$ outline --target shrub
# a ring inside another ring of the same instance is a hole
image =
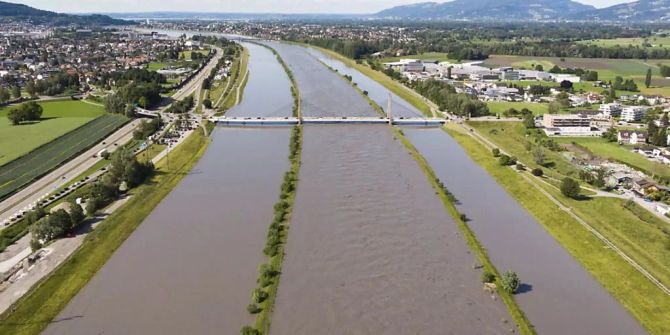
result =
[[[254,290],[253,295],[253,300],[257,303],[261,303],[267,299],[269,294],[262,289],[258,288]]]
[[[459,217],[460,217],[461,221],[466,222],[468,221],[468,218],[466,214],[462,213],[461,213]]]
[[[543,170],[539,168],[536,168],[532,170],[531,173],[535,176],[539,177],[543,176]]]
[[[496,148],[493,148],[492,151],[493,156],[496,157],[500,157],[500,149]]]
[[[571,178],[567,177],[562,180],[560,189],[562,194],[567,197],[569,197],[575,199],[579,196],[580,191],[580,187],[578,182]]]
[[[481,279],[483,283],[493,283],[495,280],[495,275],[492,273],[488,271],[484,271],[482,274]]]
[[[511,165],[511,157],[508,156],[503,154],[503,155],[500,156],[498,161],[501,166],[507,166]]]
[[[242,335],[258,335],[260,334],[258,330],[250,326],[245,326],[241,328],[240,333]]]
[[[501,276],[500,280],[500,284],[501,288],[507,292],[512,294],[516,292],[520,284],[520,282],[518,276],[515,272],[511,271],[507,271]]]
[[[517,162],[516,169],[520,171],[524,171],[525,169],[526,168],[522,165],[524,164],[518,163]]]
[[[247,306],[247,311],[251,314],[256,314],[262,311],[262,308],[261,308],[257,305],[253,303],[252,303]]]

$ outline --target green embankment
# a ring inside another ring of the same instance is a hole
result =
[[[92,146],[123,125],[129,120],[125,116],[106,114],[46,144],[41,146],[27,154],[4,165],[0,170],[0,198],[5,197],[37,178],[47,173],[76,155]]]
[[[233,74],[231,81],[228,87],[224,93],[224,97],[219,109],[221,112],[225,112],[237,104],[237,91],[243,84],[243,80],[245,79],[247,72],[249,56],[248,50],[245,47],[242,52],[241,56],[239,60],[232,70]]]
[[[76,294],[85,286],[112,255],[151,212],[187,174],[205,152],[209,140],[200,130],[195,132],[170,154],[170,169],[167,171],[164,159],[156,165],[157,172],[149,182],[131,191],[132,198],[125,204],[106,219],[91,233],[86,238],[82,246],[51,274],[38,284],[9,310],[0,317],[0,334],[31,335],[40,334]]]
[[[489,149],[472,138],[464,129],[454,124],[449,124],[446,128],[448,133],[462,146],[471,158],[481,166],[523,206],[553,237],[588,271],[652,334],[666,334],[670,333],[670,297],[664,294],[651,282],[616,253],[609,249],[596,237],[534,187],[519,174],[511,169],[501,167]],[[578,208],[577,214],[591,224],[610,225],[612,220],[620,220],[619,214],[624,215],[623,219],[632,219],[630,214],[620,213],[611,215],[610,209],[603,209],[599,203],[598,207],[594,206],[591,210],[603,210],[598,221],[582,216],[589,214],[585,210]],[[544,189],[551,191],[551,187],[545,186]],[[658,242],[654,242],[655,249]],[[620,248],[626,247],[620,244]]]

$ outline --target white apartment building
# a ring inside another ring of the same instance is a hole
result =
[[[644,115],[646,111],[646,107],[636,106],[627,106],[622,109],[621,115],[621,119],[627,122],[633,122],[640,121]]]

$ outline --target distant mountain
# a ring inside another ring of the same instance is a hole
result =
[[[430,2],[395,7],[379,12],[374,16],[386,18],[438,19],[450,19],[454,20],[467,19],[518,20],[551,20],[561,18],[569,18],[583,12],[594,11],[595,7],[568,0],[456,0],[442,3]]]
[[[653,21],[670,22],[670,0],[639,0],[635,2],[617,5],[600,9],[569,0],[455,0],[441,3],[428,2],[395,7],[379,12],[374,16],[383,18],[445,20],[510,20],[537,21],[567,19],[589,21],[594,20],[616,22],[626,21],[630,22]]]
[[[626,21],[632,22],[647,21],[670,21],[670,0],[640,0],[635,2],[617,5],[584,13],[580,17],[581,19],[592,20],[617,21],[617,22]]]
[[[132,22],[123,20],[116,19],[103,15],[76,15],[62,14],[49,11],[41,10],[21,4],[11,3],[0,1],[0,19],[11,20],[11,19],[28,21],[35,24],[46,24],[60,26],[71,25],[94,26],[117,25],[125,25],[132,24]]]

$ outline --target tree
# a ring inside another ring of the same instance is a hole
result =
[[[11,124],[17,125],[24,121],[30,121],[39,120],[43,112],[42,106],[33,101],[25,103],[17,107],[12,109],[7,113],[7,118],[13,123]]]
[[[560,110],[560,106],[555,100],[548,105],[548,110],[549,114],[558,114]]]
[[[6,88],[2,87],[0,87],[0,103],[4,103],[8,101],[11,98],[10,93]]]
[[[203,102],[203,106],[208,109],[211,109],[212,107],[212,101],[209,99],[204,99]],[[364,95],[366,92],[368,91],[364,91]]]
[[[495,157],[499,157],[500,155],[500,149],[498,148],[493,148],[492,151],[493,156]]]
[[[645,85],[648,89],[651,85],[652,77],[652,72],[651,68],[648,68],[646,74],[645,81]]]
[[[75,202],[70,202],[70,211],[69,213],[71,222],[73,227],[75,227],[84,221],[85,217],[84,213],[81,206]]]
[[[541,146],[535,146],[531,152],[533,156],[535,163],[541,166],[544,166],[546,157],[544,150]]]
[[[660,121],[660,123],[661,127],[665,127],[666,129],[669,125],[670,127],[670,120],[668,116],[668,113],[664,113],[661,118]]]
[[[609,129],[602,134],[602,138],[606,139],[609,142],[616,142],[617,140],[617,133],[615,128],[614,127],[610,127]]]
[[[537,64],[535,67],[535,70],[538,71],[544,71],[544,69],[542,65],[541,64]]]
[[[31,81],[26,84],[25,89],[26,93],[27,93],[32,97],[34,97],[36,95],[36,91],[35,84]]]
[[[525,127],[529,129],[531,128],[535,128],[535,119],[533,114],[529,110],[525,109],[523,111],[522,109],[523,117],[523,123]]]
[[[146,97],[145,96],[141,96],[138,101],[138,103],[141,107],[146,109],[147,107],[148,102]]]
[[[565,177],[562,181],[560,189],[562,194],[567,197],[573,198],[574,199],[578,198],[581,189],[579,183],[573,179],[569,177]]]
[[[125,113],[125,107],[126,103],[125,102],[118,93],[108,95],[105,99],[104,104],[106,112],[116,114]]]
[[[19,125],[23,120],[23,116],[20,112],[19,110],[14,108],[15,109],[11,109],[7,114],[7,117],[13,125]]]
[[[531,173],[535,176],[539,177],[543,176],[543,170],[539,168],[536,168],[532,170]]]
[[[13,96],[16,100],[17,99],[21,97],[21,90],[19,86],[15,85],[16,86],[12,86],[11,90],[12,98]]]
[[[505,271],[507,272],[503,273],[500,279],[500,285],[503,290],[511,294],[515,293],[519,287],[520,283],[518,276],[515,272],[511,271]]]
[[[572,82],[567,80],[562,80],[560,84],[560,88],[567,91],[572,89],[573,88],[573,84]]]
[[[668,141],[666,128],[662,126],[655,137],[655,145],[664,147],[668,145],[667,141]]]

